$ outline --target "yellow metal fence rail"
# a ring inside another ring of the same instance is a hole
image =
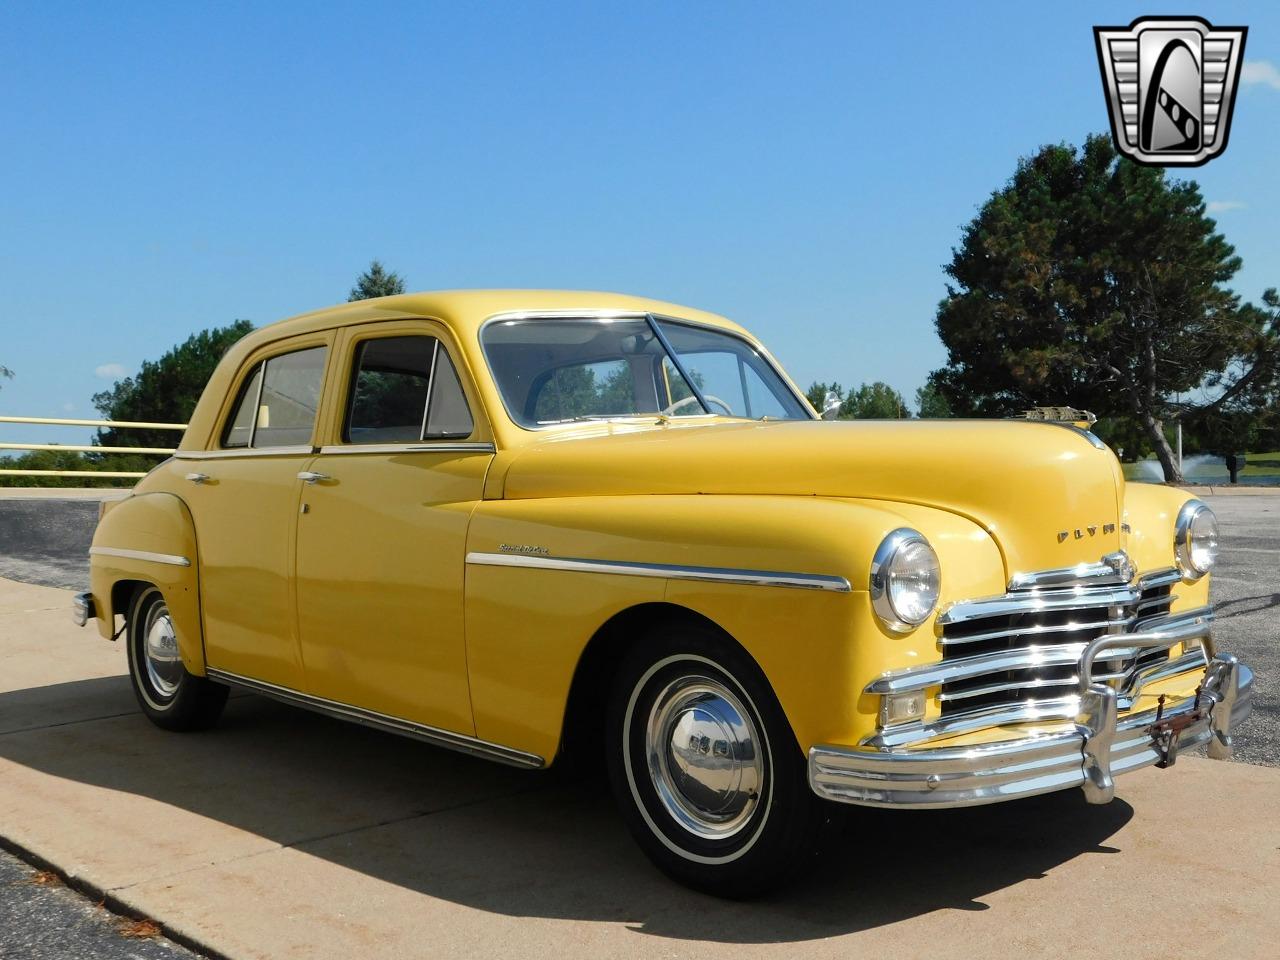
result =
[[[0,415],[0,423],[54,426],[94,426],[121,429],[142,429],[184,431],[187,425],[175,423],[5,416]],[[0,451],[54,451],[108,453],[131,453],[155,455],[168,455],[174,452],[173,448],[112,446],[37,443],[0,442]],[[146,473],[99,470],[68,470],[0,469],[0,476],[126,478],[139,479]]]

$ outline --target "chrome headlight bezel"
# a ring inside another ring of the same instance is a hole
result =
[[[1174,544],[1177,567],[1186,581],[1198,581],[1216,565],[1218,530],[1216,516],[1210,507],[1201,500],[1190,500],[1181,507],[1176,519]],[[1206,563],[1203,555],[1197,557],[1196,539],[1206,534],[1197,531],[1197,526],[1203,523],[1206,517],[1212,525],[1210,538],[1212,542]]]
[[[936,553],[922,533],[906,527],[893,530],[881,542],[873,556],[870,570],[869,591],[873,610],[887,628],[897,633],[906,633],[916,629],[932,615],[937,608],[941,584],[940,562]],[[922,547],[936,572],[932,600],[926,609],[904,610],[899,602],[895,602],[895,581],[907,572],[901,569],[901,564],[911,562],[906,558],[913,553],[919,555]]]

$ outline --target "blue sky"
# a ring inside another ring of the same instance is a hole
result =
[[[261,324],[344,299],[353,278],[375,256],[403,274],[411,289],[504,286],[610,289],[655,296],[725,313],[755,330],[804,386],[814,379],[885,380],[910,396],[945,356],[931,326],[951,248],[980,203],[1012,173],[1016,158],[1047,142],[1077,141],[1108,126],[1090,26],[1191,11],[1219,24],[1248,24],[1247,69],[1226,154],[1193,173],[1246,265],[1233,286],[1248,299],[1280,283],[1280,4],[1199,4],[1193,11],[1133,4],[573,3],[72,4],[17,2],[0,9],[0,359],[17,377],[0,385],[0,414],[92,417],[91,395],[198,329],[245,318]],[[76,443],[81,430],[43,435]]]

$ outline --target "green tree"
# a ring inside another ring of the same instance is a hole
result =
[[[136,468],[126,467],[106,466],[104,454],[84,454],[72,451],[33,451],[22,455],[0,457],[0,469],[75,471],[92,471],[105,469],[136,470],[144,471],[154,466],[159,458],[149,457],[150,462]],[[0,486],[9,487],[98,487],[131,486],[134,481],[126,478],[91,477],[11,476],[0,476]]]
[[[952,416],[952,411],[947,399],[933,379],[931,378],[922,387],[918,388],[915,394],[917,409],[917,416],[923,419],[933,419],[948,418]]]
[[[358,277],[355,285],[350,289],[348,302],[402,294],[406,291],[403,278],[395,272],[387,272],[379,260],[374,259],[367,270]]]
[[[1181,479],[1163,427],[1176,395],[1210,385],[1219,398],[1201,406],[1218,409],[1258,390],[1275,360],[1264,359],[1275,350],[1277,330],[1265,328],[1266,311],[1241,307],[1226,285],[1241,263],[1206,211],[1196,183],[1168,180],[1161,169],[1140,166],[1119,157],[1107,136],[1091,136],[1080,150],[1068,145],[1049,146],[1020,161],[1010,182],[992,195],[966,229],[946,271],[953,282],[938,309],[935,327],[948,351],[948,364],[932,378],[956,412],[1008,416],[1034,404],[1085,406],[1104,417],[1131,417],[1157,454],[1168,480]],[[1184,418],[1195,414],[1193,406],[1181,405]]]
[[[167,352],[156,361],[144,361],[137,375],[116,382],[111,389],[94,395],[93,403],[104,418],[114,420],[184,423],[188,421],[205,386],[219,361],[229,348],[254,328],[248,320],[238,320],[228,326],[201,331]],[[109,428],[98,432],[97,444],[105,446],[173,447],[179,436],[175,431],[135,429],[121,430]],[[112,465],[127,463],[118,470],[148,469],[156,462],[154,457],[117,455]]]
[[[845,397],[840,416],[841,419],[903,419],[910,418],[911,414],[902,395],[887,384],[879,381],[869,384],[863,383],[856,391],[852,391]]]

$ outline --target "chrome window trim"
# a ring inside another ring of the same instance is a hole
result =
[[[322,446],[317,452],[321,455],[341,455],[415,453],[452,453],[473,452],[496,453],[496,446],[491,442],[454,442],[444,441],[436,443],[416,441],[397,444],[355,444]]]
[[[315,452],[315,448],[310,445],[255,448],[231,448],[212,450],[178,450],[173,455],[175,459],[186,460],[207,460],[230,459],[242,457],[273,457],[303,455],[309,455]]]
[[[191,561],[183,556],[122,548],[102,546],[92,546],[89,551],[90,555],[115,557],[185,567],[191,566]]]
[[[206,672],[209,679],[260,694],[331,716],[367,725],[375,728],[425,741],[454,750],[524,768],[542,768],[546,761],[540,756],[477,738],[304,693],[288,688],[209,667]]]
[[[844,593],[852,592],[847,578],[831,575],[729,568],[721,568],[580,558],[565,558],[528,554],[479,552],[474,550],[466,555],[466,563],[474,565],[517,567],[674,579],[821,590]]]
[[[507,403],[507,399],[494,374],[484,338],[485,331],[490,325],[508,320],[571,319],[599,320],[604,319],[624,319],[644,321],[655,327],[654,321],[661,320],[718,333],[737,339],[758,354],[760,358],[774,373],[808,416],[808,420],[821,420],[813,411],[805,396],[796,389],[760,343],[738,332],[704,322],[647,311],[598,309],[535,310],[507,311],[489,316],[477,328],[476,336],[489,378],[499,396],[508,420],[520,429],[531,432],[539,432],[563,427],[565,424],[549,424],[537,426],[526,426],[514,417]],[[659,412],[626,415],[631,419],[658,417]],[[676,417],[670,419],[675,422],[694,418]],[[701,416],[719,416],[705,413]]]

